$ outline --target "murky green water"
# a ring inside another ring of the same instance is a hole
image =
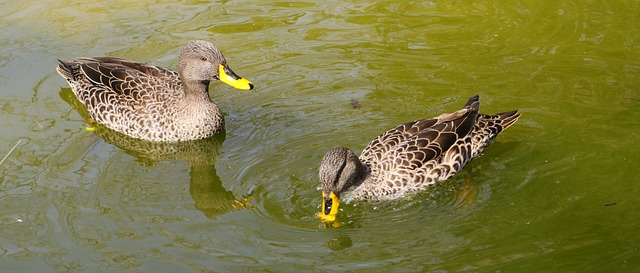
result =
[[[386,1],[281,1],[236,1],[181,4],[170,1],[143,2],[139,4],[117,1],[76,4],[72,1],[7,1],[0,3],[0,109],[0,156],[8,155],[0,166],[0,272],[325,272],[342,271],[415,272],[640,272],[640,171],[640,136],[638,129],[640,98],[640,1],[444,1],[422,2]],[[211,40],[221,47],[235,72],[255,82],[257,90],[243,93],[214,82],[212,96],[228,116],[225,137],[181,145],[155,145],[127,139],[105,130],[86,131],[82,111],[76,111],[66,82],[55,73],[56,59],[102,55],[119,56],[175,68],[180,47],[194,39]],[[459,109],[470,95],[479,93],[485,113],[522,109],[522,119],[498,138],[482,157],[469,164],[464,171],[432,191],[398,201],[344,204],[339,228],[324,228],[313,214],[320,209],[317,168],[326,149],[346,145],[359,152],[374,136],[399,123]],[[362,104],[359,110],[350,106],[351,98]]]

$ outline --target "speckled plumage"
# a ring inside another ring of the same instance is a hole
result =
[[[520,115],[517,110],[493,115],[479,114],[479,95],[470,98],[464,108],[452,113],[443,114],[432,119],[418,120],[400,125],[384,133],[369,143],[359,158],[350,149],[342,147],[333,149],[325,154],[319,170],[323,191],[326,197],[332,192],[337,195],[347,193],[350,199],[390,199],[399,197],[406,193],[423,190],[439,181],[446,180],[458,172],[472,159],[478,157],[499,133],[516,122]]]
[[[92,119],[109,128],[135,138],[153,141],[183,141],[207,138],[221,131],[224,127],[224,117],[220,110],[209,97],[208,88],[210,81],[219,79],[219,65],[226,65],[226,61],[218,48],[211,43],[204,41],[192,41],[183,48],[180,55],[178,72],[121,58],[109,57],[78,58],[70,61],[60,61],[56,71],[67,80],[76,96],[86,107]]]

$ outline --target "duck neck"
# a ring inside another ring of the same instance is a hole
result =
[[[210,101],[208,90],[210,81],[197,81],[189,80],[187,81],[183,81],[184,85],[185,95],[187,100],[193,99],[196,100],[201,100],[205,98]]]
[[[370,168],[366,163],[362,162],[361,161],[360,175],[360,179],[363,183],[369,177],[371,173],[371,169]]]
[[[350,189],[354,189],[359,187],[368,179],[370,172],[370,168],[365,163],[358,160],[356,163],[356,167],[354,171],[354,178],[352,183],[349,187]]]

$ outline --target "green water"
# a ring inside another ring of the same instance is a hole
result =
[[[78,4],[73,1],[7,1],[0,3],[0,128],[0,156],[7,156],[0,166],[0,271],[5,272],[448,272],[640,272],[640,176],[636,166],[640,161],[638,124],[640,100],[640,1],[449,1],[417,2],[395,1],[238,1],[198,3],[105,1]],[[237,91],[220,83],[212,83],[212,96],[227,115],[226,135],[215,139],[181,145],[155,145],[127,139],[105,130],[86,131],[82,110],[76,110],[67,83],[55,73],[56,59],[101,55],[118,56],[175,68],[180,47],[193,39],[211,40],[221,47],[234,71],[256,83],[255,91]],[[317,169],[324,152],[335,146],[348,146],[358,152],[376,135],[398,124],[459,109],[472,94],[480,94],[483,113],[522,109],[522,119],[498,137],[482,157],[471,162],[461,173],[429,192],[392,202],[343,204],[339,228],[325,227],[313,216],[321,204]],[[358,110],[351,107],[352,98],[362,105]]]

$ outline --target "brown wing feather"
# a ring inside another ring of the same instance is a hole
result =
[[[421,169],[424,163],[437,158],[451,147],[458,138],[453,132],[442,132],[435,130],[426,130],[406,140],[385,154],[382,162],[381,169],[388,171],[400,169],[411,170]]]
[[[57,69],[63,76],[69,80],[71,85],[76,87],[74,91],[78,97],[85,105],[94,119],[104,124],[121,124],[122,122],[109,119],[119,119],[131,117],[142,116],[150,112],[157,111],[162,103],[168,101],[175,101],[185,95],[177,73],[168,70],[126,60],[127,59],[104,57],[80,58],[69,61],[60,61]],[[116,115],[100,115],[95,113],[119,113]]]
[[[429,127],[433,126],[437,121],[435,118],[430,120],[418,120],[406,123],[389,130],[372,140],[362,152],[360,157],[363,162],[372,163],[381,161],[383,155],[400,143]]]
[[[90,62],[95,62],[104,64],[108,63],[126,67],[139,71],[147,75],[162,79],[167,82],[171,83],[180,84],[180,79],[178,73],[174,71],[161,67],[150,65],[146,63],[142,63],[133,61],[127,59],[114,57],[94,57],[88,58],[87,57],[75,59]]]
[[[383,159],[383,162],[393,162],[390,164],[383,164],[382,168],[386,171],[390,171],[400,169],[413,170],[422,168],[428,161],[437,160],[451,148],[455,144],[458,139],[465,137],[471,133],[477,112],[471,111],[466,111],[465,115],[456,118],[452,120],[439,121],[436,125],[426,128],[419,133],[401,143],[387,153]]]
[[[455,112],[441,115],[433,119],[413,121],[399,126],[386,132],[371,142],[362,152],[361,160],[369,166],[373,172],[386,172],[399,169],[405,169],[412,170],[422,168],[427,162],[437,159],[452,147],[458,139],[466,137],[472,132],[478,114],[479,102],[471,101],[465,108]]]
[[[443,123],[451,121],[458,121],[453,124],[456,128],[457,135],[466,135],[473,126],[473,122],[462,123],[462,117],[469,114],[469,111],[474,112],[472,119],[478,114],[479,108],[479,95],[475,95],[470,98],[463,109],[452,113],[446,113],[432,119],[427,119],[412,121],[398,126],[382,134],[370,142],[362,152],[360,158],[365,163],[373,164],[380,161],[383,155],[396,147],[400,143],[407,140],[439,123]]]
[[[141,63],[130,61],[126,59],[109,57],[95,57],[91,58],[79,58],[69,62],[75,64],[86,78],[94,84],[101,84],[107,86],[114,91],[131,97],[137,100],[146,95],[157,96],[182,96],[184,95],[180,78],[176,72],[166,69]],[[150,91],[156,94],[145,94]]]

